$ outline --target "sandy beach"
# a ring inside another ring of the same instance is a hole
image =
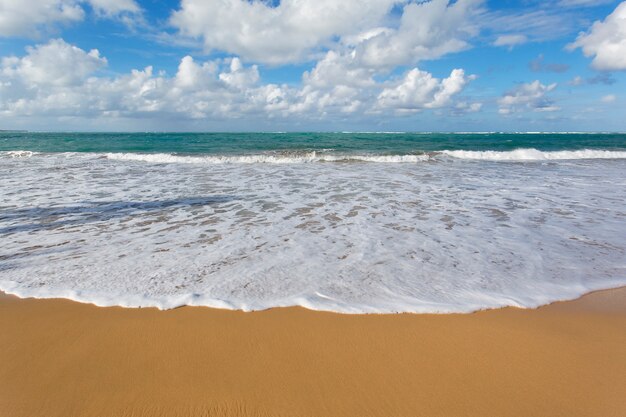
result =
[[[172,310],[104,308],[62,300],[19,299],[9,295],[0,295],[0,413],[2,417],[145,416],[558,416],[626,416],[626,288],[593,293],[574,301],[557,303],[534,310],[508,308],[462,315],[343,315],[288,308],[249,313],[193,307]]]

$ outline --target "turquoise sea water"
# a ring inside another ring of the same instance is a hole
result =
[[[251,154],[276,151],[307,151],[393,155],[411,154],[446,150],[497,151],[509,151],[521,148],[532,148],[542,151],[577,150],[586,149],[626,150],[626,134],[620,133],[585,134],[538,134],[474,133],[470,134],[454,133],[40,133],[0,132],[0,151],[24,150],[40,152],[89,152],[211,154]]]
[[[251,310],[293,305],[349,313],[426,312],[466,312],[509,305],[531,307],[576,297],[588,291],[626,285],[626,134],[276,133],[132,133],[50,133],[0,132],[0,290],[23,296],[62,297],[104,305],[174,307],[185,304]]]

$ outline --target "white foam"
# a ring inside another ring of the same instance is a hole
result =
[[[429,160],[429,156],[425,154],[417,155],[354,155],[322,154],[315,152],[307,152],[305,153],[281,154],[277,155],[269,154],[231,155],[203,156],[184,156],[160,153],[156,154],[114,153],[107,153],[106,158],[113,160],[136,161],[155,163],[175,163],[198,164],[256,164],[260,163],[269,164],[293,164],[323,162],[343,162],[356,161],[386,163],[415,163]]]
[[[531,148],[525,149],[518,149],[511,151],[476,151],[454,150],[445,150],[440,153],[456,158],[479,160],[502,161],[534,161],[557,160],[597,159],[622,159],[626,158],[626,151],[593,150],[587,149],[581,150],[547,151],[542,151]]]
[[[29,158],[39,153],[25,150],[15,150],[13,151],[4,151],[0,152],[0,156],[4,156],[12,158]]]
[[[93,154],[42,154],[32,158],[6,158],[0,165],[0,242],[0,289],[25,297],[63,297],[104,306],[173,308],[184,304],[248,310],[297,305],[313,309],[352,313],[415,312],[465,312],[505,306],[531,307],[577,296],[592,290],[626,285],[626,236],[624,229],[626,190],[626,160],[579,160],[565,164],[498,164],[459,160],[452,163],[392,164],[383,163],[311,164],[234,163],[230,164],[181,163],[134,163]]]

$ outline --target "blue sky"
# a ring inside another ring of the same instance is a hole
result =
[[[25,8],[23,0],[0,0],[0,129],[67,130],[196,131],[200,130],[243,131],[257,130],[462,131],[626,131],[626,2],[595,0],[447,1],[333,0],[31,0]]]

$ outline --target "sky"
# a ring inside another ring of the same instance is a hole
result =
[[[588,0],[428,0],[28,0],[0,0],[0,129],[56,131],[626,131],[626,1]]]

